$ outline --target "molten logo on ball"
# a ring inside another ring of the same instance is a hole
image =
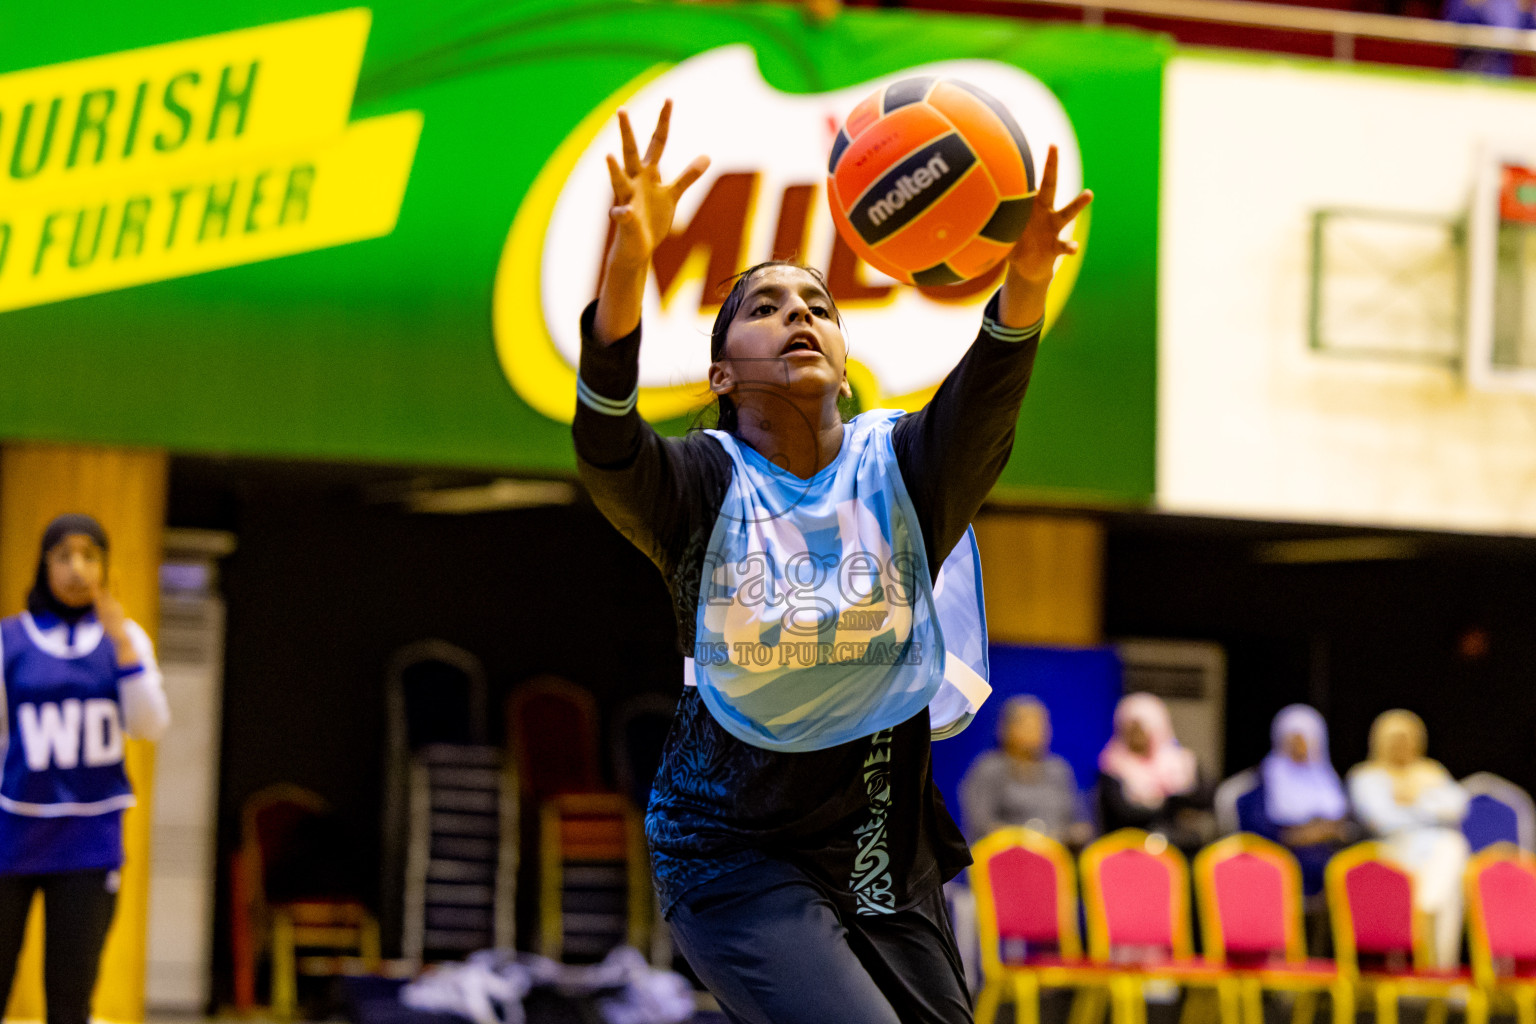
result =
[[[867,219],[872,227],[878,227],[907,205],[909,199],[914,199],[931,186],[939,182],[951,171],[942,154],[935,154],[926,164],[910,174],[903,174],[894,182],[895,186],[880,199],[871,205],[865,205]],[[870,192],[877,193],[887,182],[882,182]]]

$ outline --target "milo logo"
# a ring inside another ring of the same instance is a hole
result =
[[[547,161],[518,210],[504,247],[495,285],[493,319],[499,361],[522,400],[552,419],[569,421],[574,412],[581,311],[594,296],[610,232],[611,187],[604,157],[621,151],[615,113],[624,106],[644,136],[666,97],[678,99],[662,173],[675,176],[697,153],[709,154],[711,170],[681,200],[669,238],[656,251],[643,311],[645,330],[640,359],[639,411],[653,421],[686,416],[708,403],[709,330],[729,277],[770,257],[792,259],[821,269],[842,312],[850,345],[849,378],[863,407],[919,408],[976,337],[983,305],[1001,279],[1001,270],[986,278],[940,288],[906,288],[862,263],[834,228],[825,195],[826,160],[847,113],[872,91],[913,75],[945,76],[972,82],[1010,108],[1038,152],[1054,142],[1060,149],[1060,195],[1074,195],[1084,180],[1078,143],[1062,105],[1043,84],[1016,66],[987,60],[957,60],[892,70],[889,75],[820,94],[781,93],[763,79],[751,47],[731,44],[633,81],[584,118]],[[853,212],[854,223],[873,241],[894,232],[922,210],[921,196],[968,170],[976,158],[958,136],[950,133],[910,154],[872,185]],[[1071,290],[1079,257],[1064,262],[1051,293],[1048,324]],[[1076,237],[1086,240],[1086,219],[1079,219]]]

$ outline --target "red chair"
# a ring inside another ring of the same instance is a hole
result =
[[[1184,857],[1161,836],[1124,828],[1089,844],[1080,857],[1087,916],[1090,958],[1096,963],[1116,967],[1119,973],[1111,989],[1117,1000],[1126,1002],[1121,1012],[1129,1019],[1145,1020],[1144,983],[1151,981],[1214,992],[1221,1024],[1238,1024],[1240,1016],[1240,986],[1236,976],[1193,955],[1188,870]]]
[[[548,799],[562,794],[604,792],[599,773],[597,710],[594,697],[583,688],[556,676],[539,676],[519,685],[510,695],[507,705],[508,737],[528,806],[540,806]]]
[[[1323,991],[1330,993],[1335,1024],[1353,1024],[1355,1017],[1354,987],[1341,977],[1333,960],[1308,959],[1305,946],[1301,874],[1295,857],[1283,847],[1253,834],[1239,833],[1204,848],[1195,860],[1195,879],[1207,961],[1238,971],[1250,1022],[1263,1022],[1263,993],[1268,990],[1298,993],[1293,1020],[1310,1020],[1315,1008],[1315,993]]]
[[[1024,828],[1004,828],[993,833],[972,847],[973,865],[968,876],[976,899],[984,982],[977,1001],[975,1024],[992,1024],[1004,995],[1011,997],[1019,1024],[1039,1024],[1039,988],[1109,989],[1111,972],[1085,963],[1078,926],[1077,886],[1072,856],[1063,845],[1038,832]]]
[[[1464,998],[1468,1024],[1487,1024],[1487,1000],[1467,970],[1431,968],[1427,919],[1415,908],[1412,876],[1390,858],[1383,844],[1366,841],[1342,850],[1329,861],[1324,878],[1334,930],[1336,961],[1341,975],[1361,995],[1374,995],[1378,1024],[1397,1024],[1398,999],[1405,996],[1435,1000],[1434,1017],[1443,1016],[1445,999]]]
[[[1514,1008],[1518,1024],[1536,1024],[1536,856],[1511,844],[1497,844],[1482,851],[1471,860],[1466,875],[1469,940],[1474,978],[1495,1009]]]
[[[231,944],[237,1009],[246,1016],[254,1009],[257,962],[264,947],[271,959],[271,1014],[277,1021],[291,1020],[297,1008],[297,980],[299,975],[328,977],[378,973],[381,963],[379,926],[373,915],[360,901],[339,894],[270,900],[268,892],[269,872],[305,823],[329,814],[329,806],[319,794],[295,785],[281,783],[266,787],[249,797],[243,805],[241,845],[231,859]]]

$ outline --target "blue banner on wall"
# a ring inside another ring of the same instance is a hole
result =
[[[1113,648],[1073,649],[1024,646],[992,645],[989,654],[993,692],[964,733],[933,745],[933,771],[936,784],[957,820],[960,816],[959,782],[977,756],[997,746],[997,724],[1003,705],[1009,697],[1026,693],[1040,699],[1050,711],[1053,730],[1052,750],[1070,762],[1081,790],[1091,789],[1097,778],[1098,755],[1113,733],[1113,712],[1122,692],[1121,663]]]

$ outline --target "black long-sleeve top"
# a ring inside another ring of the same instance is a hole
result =
[[[663,752],[645,819],[656,882],[665,909],[697,884],[768,857],[784,858],[805,869],[860,913],[881,913],[910,906],[971,863],[966,845],[932,780],[927,709],[906,722],[870,737],[817,751],[786,753],[757,748],[730,735],[713,718],[693,687],[684,688]],[[733,472],[730,458],[716,440],[702,431],[671,439],[655,432],[635,411],[641,329],[606,346],[593,337],[594,303],[583,313],[578,405],[572,429],[580,475],[601,512],[662,571],[674,604],[680,652],[691,653],[704,554]],[[992,488],[1011,452],[1017,419],[1036,355],[1041,328],[1009,329],[997,324],[997,297],[988,305],[979,336],[924,409],[900,417],[891,434],[899,469],[918,516],[931,574],[935,574]]]
[[[1158,808],[1148,808],[1126,797],[1121,779],[1101,772],[1097,786],[1100,823],[1105,834],[1123,828],[1134,828],[1160,833],[1189,857],[1193,857],[1203,844],[1204,836],[1181,823],[1180,816],[1182,811],[1209,811],[1213,805],[1214,784],[1201,774],[1189,792],[1170,796]]]

